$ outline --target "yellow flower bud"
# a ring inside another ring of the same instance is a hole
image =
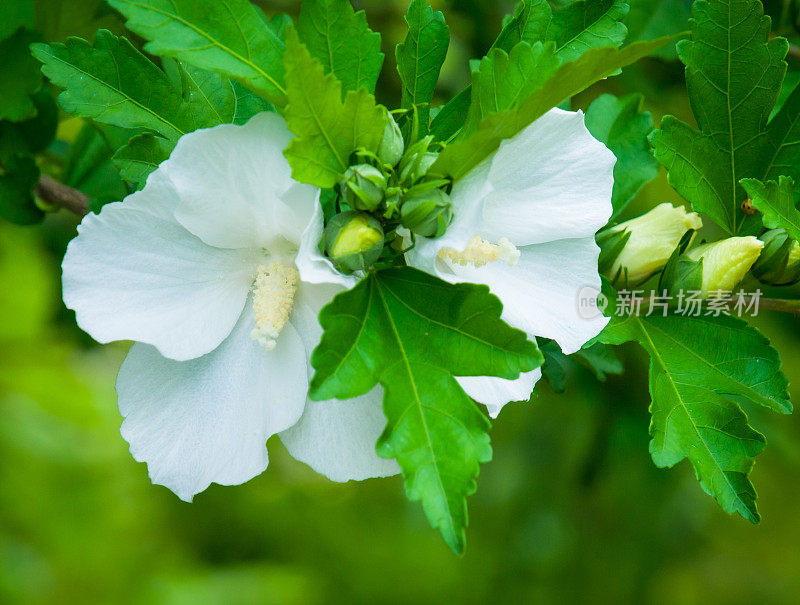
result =
[[[702,259],[703,263],[702,292],[705,297],[709,292],[720,291],[732,291],[742,280],[759,257],[764,246],[764,242],[753,236],[734,237],[712,243],[704,244],[686,253],[689,259],[695,261]]]
[[[384,233],[378,221],[373,217],[364,213],[346,212],[332,218],[325,230],[326,242],[326,250],[328,255],[339,268],[348,271],[366,270],[379,258],[383,249]]]
[[[685,207],[675,207],[668,203],[663,203],[641,216],[615,226],[598,236],[598,242],[604,251],[616,241],[628,234],[628,240],[608,270],[604,269],[607,277],[613,281],[615,286],[635,287],[643,283],[653,275],[662,270],[682,238],[690,229],[697,230],[702,227],[702,221],[698,214],[686,211]]]

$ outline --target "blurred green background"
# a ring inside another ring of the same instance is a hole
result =
[[[493,427],[494,461],[482,469],[477,496],[471,497],[467,555],[456,559],[426,521],[419,505],[405,502],[401,478],[336,485],[288,457],[277,438],[270,442],[271,468],[263,475],[240,487],[213,486],[188,505],[148,480],[146,466],[132,460],[120,435],[113,383],[127,346],[96,346],[78,330],[60,301],[60,260],[77,222],[64,214],[50,216],[42,228],[25,229],[0,223],[0,602],[7,603],[404,603],[567,602],[628,603],[796,603],[800,594],[800,421],[750,410],[754,424],[770,441],[753,474],[764,519],[759,527],[724,513],[701,491],[687,462],[670,471],[655,468],[648,456],[648,398],[644,354],[634,346],[621,349],[628,373],[600,385],[588,372],[575,368],[566,394],[556,395],[543,380],[532,403],[508,406]],[[464,86],[468,77],[467,60],[485,53],[513,2],[455,1],[432,3],[445,11],[453,33],[451,52],[442,77],[440,101]],[[690,121],[680,63],[652,58],[583,94],[574,104],[584,107],[600,93],[642,92],[657,121],[666,112]],[[387,57],[380,100],[395,106],[400,93],[391,50],[404,34],[405,1],[355,2],[366,9],[372,26],[383,33]],[[40,2],[40,20],[48,18],[48,38],[55,41],[69,33],[89,35],[100,25],[122,31],[120,22],[96,0],[81,0],[56,13]],[[764,314],[757,322],[782,353],[790,381],[800,383],[800,335],[797,318]],[[631,212],[665,201],[680,201],[662,175],[642,192]],[[268,13],[297,11],[299,2],[261,2]],[[66,139],[76,128],[61,128]],[[675,0],[676,11],[688,4]]]

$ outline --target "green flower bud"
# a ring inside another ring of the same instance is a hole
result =
[[[399,127],[391,114],[387,113],[387,124],[378,151],[378,157],[385,163],[391,166],[396,166],[402,158],[405,150],[404,140]]]
[[[800,244],[794,240],[782,229],[776,229],[767,232],[760,238],[765,244],[761,254],[752,269],[753,275],[766,285],[787,286],[800,282]]]
[[[405,200],[401,207],[401,224],[417,235],[433,238],[443,236],[453,217],[452,204],[448,195],[440,189],[433,189]]]
[[[376,168],[368,164],[360,164],[348,168],[341,183],[341,190],[343,201],[355,210],[368,211],[375,211],[384,198],[387,182],[385,176]]]
[[[617,286],[634,287],[643,283],[656,273],[662,270],[687,231],[701,229],[703,220],[695,213],[686,211],[685,207],[674,207],[668,203],[663,203],[641,216],[615,226],[598,235],[597,241],[603,252],[601,256],[601,271]]]
[[[734,237],[712,243],[701,245],[686,253],[686,257],[694,262],[702,259],[702,289],[703,296],[707,296],[709,292],[720,291],[732,291],[742,280],[761,254],[764,243],[754,236]]]
[[[337,267],[344,271],[353,271],[366,270],[376,262],[380,256],[384,245],[384,232],[379,222],[373,217],[367,214],[355,212],[345,212],[333,217],[325,228],[326,252]]]
[[[425,176],[430,168],[435,162],[439,154],[432,152],[426,152],[419,155],[412,157],[408,163],[406,163],[401,172],[401,182],[411,184],[415,183]]]

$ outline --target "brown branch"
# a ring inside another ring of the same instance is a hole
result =
[[[56,181],[47,175],[42,175],[35,189],[35,194],[45,203],[63,208],[81,217],[85,216],[89,211],[89,199],[86,195],[79,191]]]
[[[800,47],[794,44],[790,43],[789,45],[788,56],[796,60],[800,60]]]

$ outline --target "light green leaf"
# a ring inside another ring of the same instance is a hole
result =
[[[420,136],[425,136],[428,132],[430,105],[442,66],[447,54],[451,34],[441,11],[432,11],[425,0],[413,0],[405,18],[409,29],[404,42],[398,45],[396,50],[397,66],[403,84],[402,99],[402,107],[407,108],[418,107]]]
[[[621,98],[606,94],[597,98],[588,108],[586,114],[586,125],[593,136],[607,145],[617,158],[614,173],[614,185],[612,197],[614,216],[618,215],[636,195],[643,185],[655,178],[658,173],[658,163],[651,153],[648,138],[654,127],[652,114],[642,111],[643,95],[634,94]]]
[[[364,88],[348,92],[342,102],[341,83],[333,74],[326,75],[322,65],[311,56],[307,48],[300,42],[296,31],[290,28],[287,33],[286,74],[287,91],[289,102],[285,110],[288,128],[296,135],[284,153],[292,168],[293,179],[323,188],[333,187],[340,179],[349,165],[350,155],[360,147],[374,153],[378,148],[386,126],[387,114],[385,108],[376,104],[374,97]]]
[[[431,173],[448,176],[456,180],[460,179],[496,151],[502,141],[514,136],[552,108],[598,81],[615,73],[620,69],[642,58],[668,41],[660,38],[654,41],[637,43],[621,49],[610,47],[590,49],[577,60],[563,64],[531,95],[522,103],[511,109],[484,117],[474,134],[448,146],[431,169]]]
[[[124,180],[134,184],[139,189],[143,188],[149,175],[164,161],[168,159],[176,143],[151,134],[147,133],[132,138],[127,145],[119,149],[112,158],[121,176]]]
[[[284,43],[272,29],[268,27],[248,0],[109,0],[110,4],[127,18],[127,27],[147,39],[146,50],[153,54],[173,57],[202,69],[213,71],[237,79],[278,106],[283,106],[285,98],[283,57]]]
[[[780,176],[778,181],[769,181],[763,183],[755,179],[744,179],[741,183],[749,195],[751,202],[761,213],[764,226],[770,229],[785,229],[790,236],[796,241],[800,241],[800,212],[797,208],[795,202],[794,182],[791,177]]]
[[[164,72],[133,47],[125,38],[118,38],[108,31],[100,30],[96,34],[94,47],[80,38],[70,38],[66,44],[38,44],[33,47],[34,54],[43,64],[42,72],[56,85],[65,89],[58,97],[59,102],[66,111],[104,123],[127,128],[141,128],[150,130],[172,140],[198,128],[216,124],[213,116],[203,115],[186,101]]]
[[[0,120],[21,121],[33,118],[36,114],[36,109],[30,96],[42,87],[42,79],[37,62],[31,55],[29,48],[31,43],[39,41],[39,35],[24,29],[20,29],[5,40],[0,41],[0,106]]]
[[[693,6],[692,38],[678,43],[678,54],[685,64],[688,90],[699,131],[671,117],[665,118],[660,131],[655,131],[652,138],[657,158],[668,170],[670,183],[699,212],[706,213],[732,235],[756,233],[760,227],[759,217],[745,214],[740,207],[747,195],[738,182],[744,178],[762,178],[770,155],[770,138],[767,133],[767,120],[778,96],[786,67],[787,41],[781,38],[770,39],[770,18],[764,16],[760,0],[697,0]]]
[[[333,73],[342,83],[344,92],[364,87],[373,94],[385,55],[380,51],[381,35],[369,29],[364,11],[355,12],[349,0],[303,0],[301,7],[297,30],[301,40],[307,47],[311,55],[323,65],[326,73]]]
[[[405,478],[408,499],[420,500],[431,524],[439,528],[450,547],[459,554],[464,549],[467,520],[465,497],[475,492],[480,463],[490,460],[489,423],[457,383],[454,376],[496,376],[511,379],[542,364],[541,354],[521,331],[511,328],[500,319],[502,306],[486,287],[469,284],[453,285],[408,267],[370,274],[353,289],[337,296],[319,315],[325,332],[310,361],[316,371],[311,383],[311,397],[321,400],[346,399],[367,393],[379,382],[384,388],[383,409],[388,425],[379,439],[376,451],[383,457],[397,459]]]
[[[685,316],[614,318],[599,339],[611,345],[637,340],[650,355],[651,437],[650,451],[655,464],[660,467],[671,467],[687,457],[692,464],[703,489],[715,498],[725,511],[738,514],[756,523],[759,519],[755,490],[748,477],[753,465],[753,458],[764,449],[765,438],[749,426],[747,417],[736,401],[746,401],[782,413],[789,413],[792,407],[788,398],[786,377],[782,374],[779,356],[764,337],[740,319],[724,316],[717,318]]]

